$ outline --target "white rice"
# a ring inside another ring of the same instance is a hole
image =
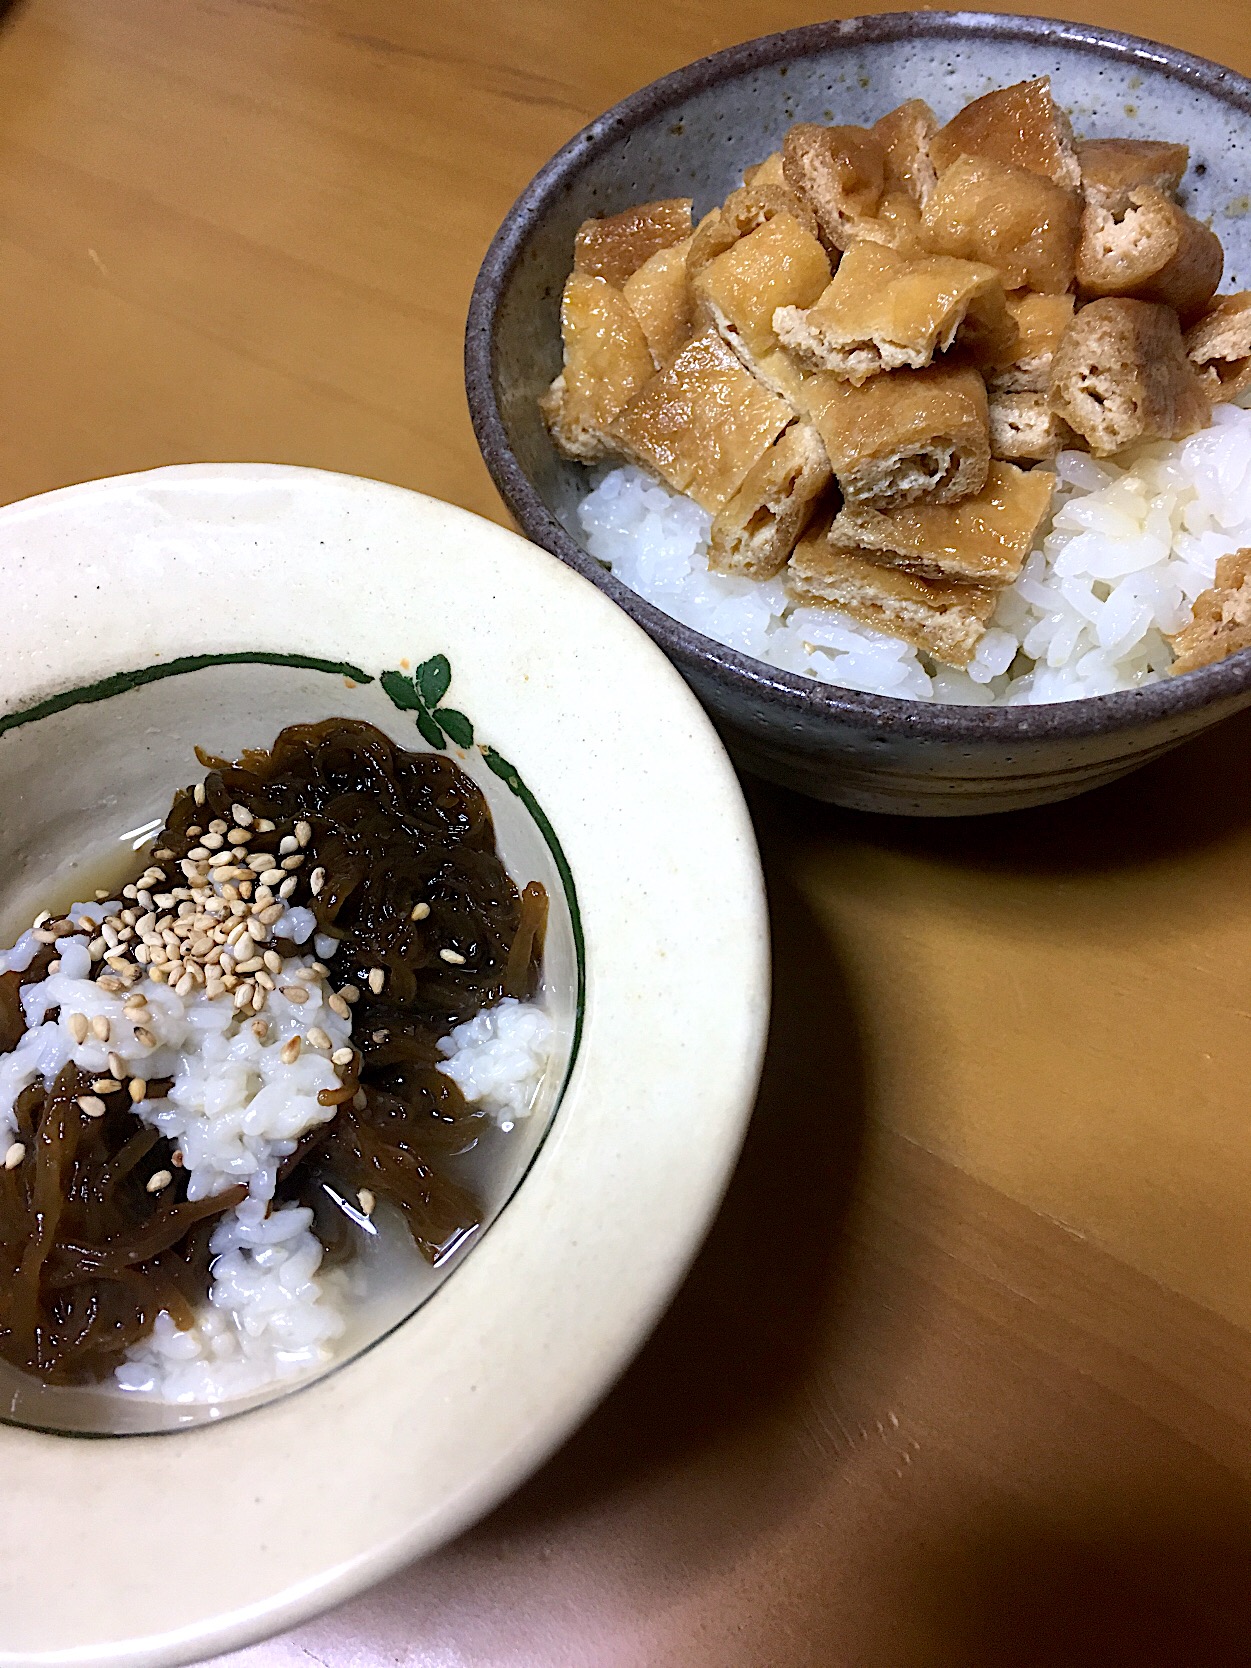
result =
[[[262,1040],[236,1012],[229,994],[210,999],[201,987],[182,997],[168,985],[144,981],[147,1013],[133,1021],[124,1010],[132,992],[109,993],[94,980],[87,935],[58,939],[59,970],[20,993],[27,1029],[12,1052],[0,1056],[0,1156],[16,1133],[15,1100],[38,1077],[49,1085],[67,1063],[94,1077],[108,1075],[110,1051],[137,1077],[173,1079],[167,1098],[140,1102],[134,1112],[170,1139],[185,1164],[188,1199],[199,1200],[246,1183],[249,1198],[222,1216],[211,1237],[211,1287],[194,1327],[180,1332],[166,1312],[114,1374],[119,1389],[176,1403],[213,1403],[253,1393],[328,1363],[345,1325],[352,1284],[342,1272],[318,1278],[323,1248],[312,1231],[312,1211],[295,1205],[271,1210],[279,1166],[309,1130],[334,1118],[336,1108],[320,1106],[317,1094],[340,1083],[328,1054],[350,1041],[351,1020],[333,1012],[321,982],[309,983],[302,1006],[275,997],[267,1006],[268,1033]],[[553,1026],[541,1007],[507,999],[457,1028],[439,1044],[447,1074],[507,1131],[531,1110],[550,1056]],[[72,1013],[109,1019],[109,1041],[75,1041],[67,1022]],[[40,945],[29,930],[0,959],[0,972],[25,970]],[[312,912],[292,909],[273,929],[298,942],[312,934]],[[285,1043],[317,1026],[327,1034],[331,1049],[303,1047],[294,1061],[281,1059]],[[102,918],[125,907],[118,903],[74,904],[69,918]],[[286,973],[313,965],[310,957],[287,958]],[[135,1025],[146,1026],[155,1043],[137,1041]]]
[[[1042,704],[1140,687],[1161,678],[1174,658],[1166,638],[1190,622],[1194,600],[1213,583],[1218,558],[1251,544],[1251,412],[1230,404],[1215,408],[1211,427],[1181,442],[1143,447],[1114,461],[1097,461],[1082,451],[1061,452],[1053,509],[1020,576],[1004,593],[967,672],[944,667],[922,652],[831,609],[793,604],[781,576],[764,583],[712,574],[705,565],[710,515],[634,467],[617,467],[601,477],[577,508],[588,551],[648,601],[707,636],[771,665],[848,688],[915,699],[984,705]]]

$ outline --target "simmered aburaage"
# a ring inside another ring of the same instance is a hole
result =
[[[541,404],[556,447],[583,464],[625,463],[703,510],[708,571],[765,585],[782,577],[787,607],[830,609],[914,646],[938,666],[969,667],[1001,604],[1050,530],[1057,467],[1068,486],[1076,452],[1117,461],[1084,477],[1110,486],[1145,445],[1183,442],[1251,384],[1251,295],[1216,297],[1224,260],[1218,237],[1177,202],[1189,152],[1178,142],[1132,139],[1076,141],[1045,77],[986,94],[942,125],[923,101],[912,99],[868,127],[798,125],[725,201],[693,225],[689,199],[649,203],[582,225],[562,303],[564,367]],[[1160,674],[1203,589],[1188,570],[1153,612],[1154,637],[1124,674],[1130,684]],[[1251,643],[1251,629],[1227,629],[1210,641],[1212,657]],[[1203,617],[1222,608],[1215,556],[1209,568]],[[1090,607],[1110,600],[1092,571]],[[1175,659],[1177,669],[1196,663],[1193,645]],[[1021,637],[1016,670],[1033,663]]]

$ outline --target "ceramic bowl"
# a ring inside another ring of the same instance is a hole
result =
[[[740,182],[742,168],[774,151],[793,121],[867,123],[906,98],[923,95],[942,119],[989,88],[1048,72],[1080,135],[1179,137],[1192,146],[1185,198],[1192,213],[1210,220],[1226,248],[1224,290],[1251,286],[1251,218],[1246,215],[1246,179],[1251,160],[1251,83],[1232,72],[1174,49],[1088,25],[981,13],[910,12],[813,25],[752,41],[691,64],[620,102],[574,138],[542,169],[511,210],[484,259],[470,308],[466,345],[467,389],[478,441],[499,490],[523,531],[612,596],[661,646],[705,705],[738,763],[752,771],[816,797],[880,812],[955,815],[1005,810],[1063,799],[1126,773],[1251,702],[1251,652],[1139,691],[1033,708],[977,709],[915,702],[848,691],[771,668],[674,621],[613,578],[580,544],[574,507],[585,488],[585,471],[555,456],[535,404],[560,366],[559,300],[579,222],[648,199],[689,194],[701,215]]]
[[[231,1650],[342,1599],[462,1529],[548,1454],[619,1371],[669,1297],[717,1203],[745,1126],[759,1071],[768,995],[765,907],[755,843],[731,766],[698,704],[649,639],[589,584],[509,531],[407,491],[317,471],[251,465],[179,467],[66,489],[0,511],[0,556],[9,631],[0,670],[0,941],[8,942],[44,900],[68,899],[118,856],[117,836],[161,814],[175,788],[195,778],[194,743],[222,753],[269,743],[283,723],[343,715],[371,720],[408,748],[446,747],[483,787],[513,876],[543,879],[554,902],[545,985],[562,1043],[545,1100],[519,1147],[508,1202],[441,1283],[415,1294],[334,1371],[245,1412],[227,1404],[193,1429],[131,1418],[126,1435],[63,1435],[58,1427],[90,1428],[83,1406],[4,1393],[0,1441],[0,1664],[168,1665]],[[421,711],[402,682],[440,655],[447,666]]]

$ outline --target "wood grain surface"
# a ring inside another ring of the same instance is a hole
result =
[[[225,1659],[234,1668],[653,1668],[1104,1668],[1251,1664],[1251,803],[1249,715],[1112,789],[1057,809],[970,824],[909,824],[844,813],[752,787],[776,924],[777,1000],[766,1080],[741,1168],[699,1264],[641,1358],[566,1450],[492,1518],[440,1555],[298,1633]],[[658,74],[735,40],[830,14],[783,0],[461,0],[24,0],[0,28],[0,497],[9,500],[83,478],[184,460],[261,459],[318,465],[410,484],[503,520],[471,434],[461,381],[461,327],[474,272],[499,219],[536,167],[589,117]],[[1068,0],[1063,12],[1169,41],[1251,72],[1248,0]]]

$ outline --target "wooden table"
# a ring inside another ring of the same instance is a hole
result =
[[[777,1017],[761,1103],[731,1195],[687,1287],[627,1377],[557,1459],[487,1522],[442,1554],[298,1634],[228,1659],[235,1668],[404,1664],[462,1668],[849,1668],[1210,1667],[1251,1661],[1251,1108],[1251,716],[1108,791],[1051,811],[967,824],[910,824],[856,816],[752,788],[777,925]],[[469,430],[461,382],[461,327],[474,271],[498,221],[538,164],[598,110],[654,76],[715,47],[824,14],[788,0],[475,0],[25,0],[0,32],[0,494],[8,500],[91,476],[201,458],[286,460],[386,478],[503,518]],[[1064,10],[1177,43],[1251,71],[1247,0],[1068,0]]]

